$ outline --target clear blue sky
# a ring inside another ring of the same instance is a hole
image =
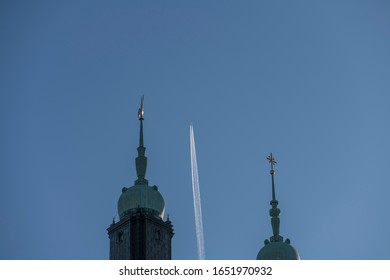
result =
[[[106,231],[116,213],[117,201],[124,186],[131,186],[136,178],[134,162],[138,138],[137,112],[141,94],[145,95],[145,141],[148,164],[147,177],[151,185],[158,185],[174,226],[173,259],[197,259],[190,169],[189,124],[194,124],[202,201],[207,259],[254,259],[271,231],[269,215],[271,188],[267,155],[272,151],[276,159],[276,193],[281,211],[281,235],[290,239],[303,259],[390,259],[390,223],[388,218],[390,193],[390,2],[385,1],[2,1],[0,5],[0,186],[0,259],[109,259],[109,242]]]

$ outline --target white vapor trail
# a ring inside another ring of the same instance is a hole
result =
[[[192,182],[193,195],[194,205],[195,218],[196,232],[197,241],[198,255],[198,259],[203,260],[205,259],[205,250],[204,243],[203,226],[201,206],[201,201],[199,185],[198,171],[197,164],[195,144],[193,127],[194,126],[190,125],[190,146],[191,160]]]

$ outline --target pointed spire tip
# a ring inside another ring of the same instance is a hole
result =
[[[144,95],[142,95],[141,100],[141,105],[138,111],[138,116],[139,120],[143,120],[144,118]]]

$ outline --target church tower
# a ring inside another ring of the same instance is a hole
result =
[[[279,234],[280,220],[279,215],[281,210],[277,207],[279,202],[276,200],[274,178],[275,171],[274,170],[274,166],[276,162],[271,153],[267,158],[271,165],[271,169],[270,172],[272,180],[272,199],[270,203],[272,207],[269,212],[271,217],[271,222],[273,233],[269,240],[267,238],[264,242],[264,246],[259,252],[257,256],[257,260],[298,260],[300,259],[299,255],[297,251],[294,247],[290,245],[290,239],[283,241],[283,237]]]
[[[135,160],[137,176],[133,186],[129,188],[124,187],[118,201],[118,212],[120,220],[117,222],[113,221],[109,228],[107,229],[110,242],[110,254],[109,258],[112,260],[171,260],[171,240],[174,234],[172,225],[169,218],[165,221],[163,220],[164,216],[165,206],[164,200],[156,185],[150,187],[146,178],[147,158],[145,155],[145,150],[143,138],[143,123],[144,117],[143,96],[141,102],[141,106],[138,112],[138,116],[140,123],[140,134],[138,151],[138,155]]]

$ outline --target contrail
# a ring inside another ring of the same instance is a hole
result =
[[[202,219],[201,202],[198,173],[197,165],[196,152],[193,127],[194,126],[190,125],[190,146],[191,160],[192,182],[193,195],[194,205],[195,218],[196,232],[197,241],[198,255],[198,260],[205,260],[205,249],[204,245],[203,224]]]

